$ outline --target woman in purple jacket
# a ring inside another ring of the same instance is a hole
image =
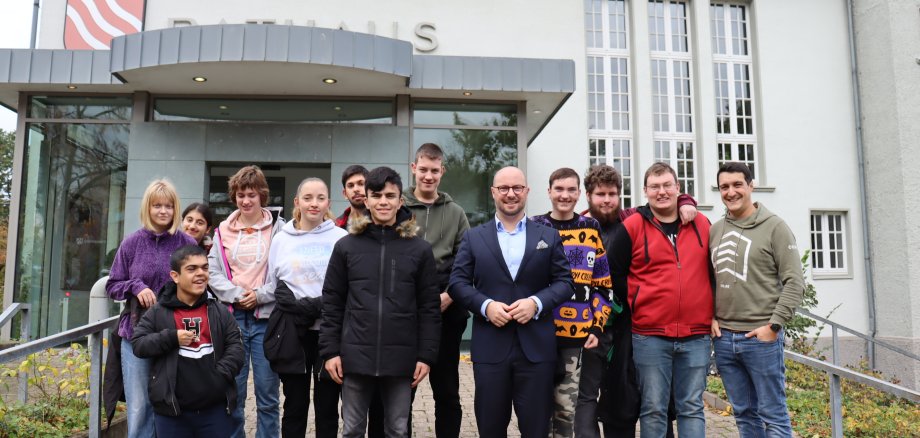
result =
[[[185,245],[196,245],[195,240],[179,230],[181,219],[179,212],[179,200],[174,187],[167,180],[155,180],[148,185],[142,199],[140,213],[142,228],[128,236],[123,240],[116,254],[106,287],[109,297],[117,301],[126,301],[118,326],[118,334],[121,338],[121,365],[127,411],[128,438],[155,436],[153,411],[147,395],[147,381],[149,377],[150,361],[135,356],[129,341],[138,322],[145,311],[156,303],[159,291],[170,279],[169,259],[173,251]]]

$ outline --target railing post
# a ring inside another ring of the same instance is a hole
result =
[[[873,336],[871,341],[869,341],[867,347],[867,351],[869,362],[869,368],[875,370],[876,368],[876,360],[874,336]]]
[[[30,341],[30,330],[31,326],[30,315],[30,308],[27,304],[21,307],[20,314],[21,314],[20,325],[20,335],[22,344]],[[18,377],[19,381],[18,386],[18,401],[23,404],[27,403],[28,399],[28,371],[18,372]]]
[[[829,383],[831,419],[831,430],[833,438],[843,438],[842,410],[841,382],[840,380],[840,376],[828,371]]]
[[[89,335],[90,360],[91,360],[89,388],[89,419],[88,436],[91,438],[99,438],[101,430],[101,402],[102,392],[101,388],[102,368],[102,330]]]
[[[837,326],[832,324],[832,363],[835,365],[839,365],[839,342]]]

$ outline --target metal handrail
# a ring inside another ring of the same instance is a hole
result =
[[[876,378],[876,377],[846,368],[840,365],[839,342],[838,331],[843,331],[866,341],[869,346],[870,366],[874,368],[874,345],[881,346],[915,361],[920,361],[920,356],[894,345],[857,331],[803,309],[797,309],[797,313],[826,325],[830,325],[832,334],[832,358],[830,362],[811,357],[785,349],[785,358],[827,373],[829,382],[829,393],[831,417],[831,431],[833,437],[838,438],[843,436],[841,378],[846,378],[895,396],[900,397],[915,403],[920,403],[920,392]]]
[[[19,359],[38,352],[66,343],[73,342],[88,337],[88,348],[90,357],[89,398],[89,419],[88,436],[93,437],[99,437],[101,432],[101,399],[103,340],[106,331],[114,327],[120,316],[114,316],[109,318],[43,338],[28,342],[0,351],[0,363]]]
[[[4,326],[11,321],[16,314],[21,313],[22,317],[20,320],[20,337],[21,341],[28,342],[30,339],[30,331],[31,327],[30,314],[31,306],[27,303],[13,303],[0,314],[0,327]],[[26,403],[28,398],[28,374],[23,372],[18,374],[18,383],[17,400],[21,403]]]
[[[9,307],[4,310],[0,316],[0,327],[1,327],[9,323],[16,314],[21,311],[26,312],[30,309],[30,305],[26,303],[12,303]]]
[[[798,309],[797,313],[825,324],[832,326],[833,363],[838,365],[838,343],[837,330],[841,330],[867,341],[867,342],[881,346],[912,359],[916,361],[920,361],[920,356],[906,350],[884,341],[880,340],[847,327],[823,317],[821,317],[803,309]]]
[[[841,382],[841,377],[847,378],[874,388],[889,394],[904,398],[915,403],[920,403],[920,392],[898,385],[852,370],[798,353],[785,350],[785,358],[828,373],[830,398],[831,424],[832,437],[843,438]]]

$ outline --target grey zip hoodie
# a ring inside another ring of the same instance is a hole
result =
[[[710,238],[711,259],[716,276],[715,317],[721,328],[739,331],[749,331],[768,324],[784,324],[793,317],[803,298],[804,283],[799,253],[793,233],[783,220],[771,212],[762,203],[755,203],[756,211],[747,218],[736,220],[726,216],[711,227]]]

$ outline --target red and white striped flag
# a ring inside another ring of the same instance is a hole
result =
[[[83,49],[109,49],[112,38],[141,31],[143,22],[145,0],[67,0],[64,36],[64,44],[66,49],[78,50]]]

